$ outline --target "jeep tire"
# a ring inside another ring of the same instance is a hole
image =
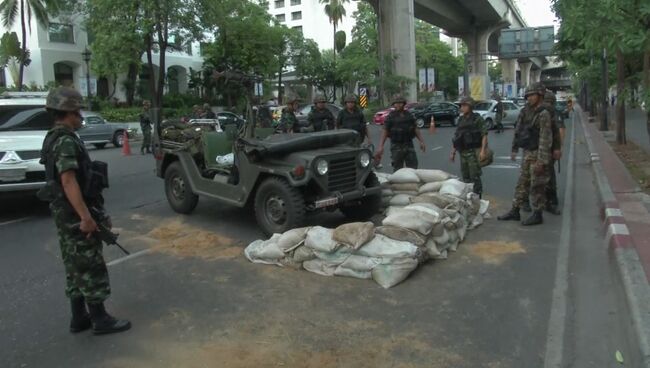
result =
[[[187,177],[183,171],[181,163],[177,161],[170,164],[168,168],[165,171],[164,179],[165,181],[165,191],[168,202],[173,210],[178,213],[185,214],[191,213],[196,207],[198,203],[198,196],[192,192]]]
[[[304,220],[305,214],[305,202],[302,193],[296,188],[291,186],[285,179],[277,177],[271,177],[264,180],[258,188],[255,196],[254,203],[255,216],[260,227],[267,236],[277,233],[283,233],[287,231],[301,226]]]
[[[347,219],[354,221],[368,221],[371,217],[380,212],[382,201],[380,193],[375,195],[367,196],[362,198],[353,205],[349,205],[343,204],[340,208],[341,212],[345,215]],[[365,187],[369,188],[374,187],[379,187],[380,183],[375,173],[371,171],[365,182]]]

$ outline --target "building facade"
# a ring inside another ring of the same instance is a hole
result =
[[[96,95],[111,96],[120,100],[125,99],[125,90],[123,86],[126,76],[119,76],[117,81],[97,77],[91,71],[88,79],[86,63],[83,56],[84,51],[89,45],[88,35],[82,26],[83,18],[77,14],[63,17],[52,19],[47,27],[40,25],[33,17],[31,23],[31,29],[28,33],[27,47],[30,51],[31,63],[24,70],[23,85],[28,86],[44,87],[51,84],[72,86],[80,91],[83,95],[87,94],[87,83],[89,78],[91,94]],[[181,93],[187,90],[190,69],[201,70],[203,63],[203,59],[200,55],[199,45],[195,44],[181,52],[168,52],[166,56],[167,71],[171,74],[165,89],[169,92],[177,92]],[[0,78],[0,84],[4,82],[4,87],[15,86],[14,76],[18,73],[10,66],[4,69],[4,79]],[[16,32],[19,36],[22,31],[18,20],[12,29],[6,29],[0,26],[0,32]],[[139,79],[147,78],[152,73],[140,73]],[[154,64],[158,63],[158,55],[154,54]],[[157,75],[156,65],[154,66],[153,76]],[[143,64],[146,64],[146,55],[143,55]],[[89,64],[93,63],[91,54]]]
[[[300,30],[305,38],[314,40],[318,45],[321,50],[329,49],[333,49],[334,45],[334,38],[333,27],[324,11],[325,5],[318,0],[268,0],[263,3],[267,8],[269,13],[279,22],[290,28]],[[348,44],[352,38],[352,29],[355,23],[352,15],[357,10],[358,0],[354,0],[345,4],[346,15],[338,25],[336,29],[346,33],[346,39]]]

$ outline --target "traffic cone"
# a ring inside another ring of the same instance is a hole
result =
[[[123,134],[123,140],[122,153],[124,156],[128,156],[131,155],[131,151],[128,137],[128,133],[125,131]]]

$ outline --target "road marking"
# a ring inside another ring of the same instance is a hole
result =
[[[152,249],[146,249],[141,251],[140,251],[121,258],[119,258],[108,263],[107,262],[107,266],[111,266],[119,264],[128,260],[134,259],[152,252]]]
[[[13,220],[2,222],[0,222],[0,226],[8,225],[25,221],[33,217],[31,216],[27,216],[29,217],[25,217]]]
[[[488,166],[484,167],[486,168],[497,169],[520,169],[520,165],[515,163],[511,164],[492,164]]]
[[[433,147],[432,151],[436,151],[439,150],[443,148],[443,146],[438,146],[434,148]]]
[[[557,255],[555,280],[552,295],[552,301],[547,333],[546,348],[544,362],[544,368],[563,368],[564,342],[567,318],[567,295],[569,290],[568,275],[571,235],[571,230],[573,223],[574,189],[575,153],[575,145],[570,145],[568,160],[567,165],[568,166],[562,215],[562,225]],[[571,141],[573,141],[577,124],[573,123],[571,131]]]
[[[495,159],[502,160],[509,160],[507,161],[511,160],[511,156],[496,156]],[[516,156],[516,160],[519,160],[523,157],[519,156]]]

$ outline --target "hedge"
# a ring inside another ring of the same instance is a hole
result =
[[[99,113],[105,119],[110,122],[139,122],[139,116],[142,112],[142,108],[136,107],[132,107],[130,108],[103,108]],[[163,117],[166,119],[178,119],[184,116],[189,116],[191,113],[191,107],[187,108],[163,108]]]

